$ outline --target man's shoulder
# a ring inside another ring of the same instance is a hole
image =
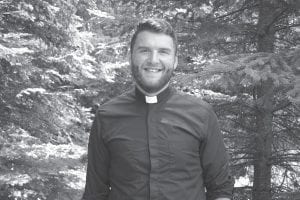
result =
[[[124,93],[113,98],[102,104],[99,108],[100,111],[107,111],[113,109],[117,109],[124,106],[126,107],[126,105],[132,104],[135,99],[134,98],[134,94],[133,90],[131,90],[124,92]]]
[[[174,97],[174,100],[181,104],[192,106],[196,109],[207,110],[205,111],[211,112],[213,110],[211,105],[205,101],[200,97],[195,96],[190,94],[185,93],[181,91],[176,90]]]

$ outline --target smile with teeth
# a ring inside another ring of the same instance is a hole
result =
[[[152,72],[158,72],[162,71],[162,69],[156,68],[144,68],[145,71]]]

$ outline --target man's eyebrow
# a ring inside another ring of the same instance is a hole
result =
[[[138,46],[137,49],[149,49],[149,47],[145,46]]]
[[[159,48],[159,50],[165,51],[169,51],[168,52],[173,50],[169,48]]]
[[[162,48],[158,48],[159,50],[168,51],[172,51],[172,49],[170,48],[164,47]],[[149,47],[145,46],[138,46],[137,49],[151,49]]]

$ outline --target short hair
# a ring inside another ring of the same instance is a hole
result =
[[[137,37],[140,32],[144,31],[148,31],[156,33],[161,33],[165,34],[169,36],[173,39],[175,49],[175,53],[177,53],[177,37],[175,32],[173,28],[170,23],[163,19],[151,18],[150,18],[142,21],[138,24],[135,32],[132,37],[130,44],[130,51],[132,55],[134,45]]]

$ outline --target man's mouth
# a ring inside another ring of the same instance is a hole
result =
[[[158,73],[156,72],[160,72],[164,69],[158,68],[144,68],[145,71],[149,72]]]

